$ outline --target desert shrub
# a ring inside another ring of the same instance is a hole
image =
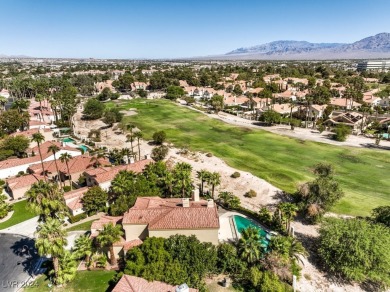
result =
[[[213,156],[212,153],[207,153],[206,156],[208,157],[212,157]]]
[[[256,197],[257,196],[257,192],[251,189],[252,190],[248,190],[250,191],[246,192],[244,196],[250,198]]]
[[[80,221],[86,218],[87,218],[87,214],[85,213],[80,214],[75,216],[69,216],[69,222],[72,224]]]
[[[231,176],[232,178],[236,178],[240,177],[240,172],[236,172],[238,171],[234,172]]]

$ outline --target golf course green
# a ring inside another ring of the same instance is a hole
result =
[[[128,116],[124,117],[124,123],[133,123],[143,131],[146,139],[150,139],[155,131],[164,130],[167,134],[168,140],[178,147],[186,146],[193,150],[209,152],[216,156],[221,158],[232,167],[249,172],[288,192],[293,192],[299,184],[314,178],[312,171],[314,165],[321,162],[331,163],[336,168],[336,177],[345,193],[344,198],[335,206],[333,211],[340,214],[361,215],[369,215],[372,209],[378,206],[390,204],[390,151],[337,146],[285,137],[262,130],[252,129],[230,125],[169,101],[165,100],[137,100],[119,101],[106,103],[107,107],[118,107],[123,110],[136,109],[137,115]]]

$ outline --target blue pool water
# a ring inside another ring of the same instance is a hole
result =
[[[73,139],[68,137],[66,138],[65,138],[61,141],[64,142],[66,143],[67,142],[73,143],[76,141]]]
[[[238,215],[234,215],[233,218],[236,227],[238,232],[241,234],[243,230],[249,227],[253,227],[258,230],[258,232],[262,239],[262,245],[266,247],[268,246],[269,242],[269,234],[258,224],[254,221],[244,217]]]
[[[390,138],[390,137],[389,133],[384,133],[382,134],[383,138],[388,139]]]
[[[85,153],[90,149],[88,147],[84,145],[80,145],[79,148],[83,150],[84,154]]]

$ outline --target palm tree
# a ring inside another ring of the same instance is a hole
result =
[[[61,218],[68,214],[67,208],[64,200],[63,193],[56,184],[40,180],[32,185],[25,195],[27,199],[28,207],[34,212],[40,216],[40,221],[46,221],[47,218]]]
[[[214,194],[215,186],[220,185],[221,181],[221,177],[219,173],[217,172],[213,172],[212,174],[211,172],[207,179],[207,181],[212,187],[212,197],[215,201]]]
[[[249,228],[242,230],[241,237],[238,243],[238,250],[241,258],[249,264],[253,264],[260,260],[262,252],[261,237],[257,229],[253,227],[247,227]]]
[[[133,152],[128,148],[123,148],[121,151],[123,156],[126,156],[128,161],[128,164],[130,164],[130,157],[132,156]]]
[[[134,133],[134,137],[137,139],[138,147],[138,160],[141,160],[141,156],[140,143],[140,139],[144,138],[143,137],[143,133],[140,131],[138,131]]]
[[[60,160],[63,164],[65,162],[67,168],[68,178],[69,176],[70,185],[71,191],[72,189],[72,178],[70,172],[69,166],[68,163],[72,158],[72,156],[67,152],[60,154]]]
[[[281,213],[281,217],[286,221],[286,231],[289,232],[291,220],[295,217],[298,210],[298,206],[292,203],[284,202],[278,205],[277,208]]]
[[[120,240],[121,236],[123,235],[123,231],[121,229],[121,225],[114,225],[110,222],[109,224],[104,225],[102,230],[98,232],[100,233],[99,234],[96,238],[97,241],[100,246],[105,248],[109,248],[111,265],[115,266],[117,262],[115,256],[113,246],[114,243]]]
[[[289,237],[290,242],[289,255],[290,258],[294,258],[297,260],[302,262],[300,255],[307,256],[308,254],[308,253],[303,246],[302,243],[295,238],[291,237]]]
[[[171,198],[173,195],[173,186],[175,181],[175,177],[173,176],[172,172],[168,171],[166,171],[162,179],[168,192],[168,194]]]
[[[181,189],[182,196],[184,199],[186,191],[191,184],[192,183],[191,178],[191,174],[192,166],[189,164],[184,162],[180,162],[176,164],[174,171],[176,179],[176,184],[179,189]]]
[[[61,285],[71,281],[75,278],[77,270],[77,263],[74,258],[73,254],[66,250],[65,250],[64,254],[59,257],[59,269],[56,281],[57,285]]]
[[[45,138],[41,133],[37,132],[32,135],[32,137],[31,141],[37,143],[40,156],[41,163],[43,174],[43,175],[46,181],[46,175],[43,162],[41,151],[40,144],[45,141]]]
[[[75,240],[75,245],[73,250],[76,257],[80,259],[86,258],[84,259],[88,266],[88,264],[90,260],[90,256],[92,255],[92,243],[93,243],[90,237],[86,235],[82,235]]]
[[[127,171],[123,170],[125,171],[119,171],[119,172],[112,181],[111,184],[111,190],[115,197],[119,197],[121,195],[130,195],[126,193],[128,189],[129,191],[129,184],[132,184],[135,180],[137,176],[133,171]]]
[[[96,153],[95,154],[95,155],[91,157],[90,162],[93,162],[93,166],[96,168],[100,166],[101,166],[101,164],[100,159],[105,157],[105,154],[102,152],[98,152]]]
[[[51,255],[53,262],[54,269],[55,279],[57,279],[59,270],[59,257],[63,255],[65,251],[63,247],[67,245],[66,231],[61,228],[61,223],[58,219],[48,218],[46,222],[42,222],[38,225],[36,233],[36,240],[35,245],[37,249],[40,256],[46,256]]]
[[[130,134],[125,137],[127,137],[127,141],[125,142],[130,142],[131,144],[131,151],[133,151],[133,144],[132,144],[134,140],[133,131],[134,128],[136,128],[134,124],[127,124],[126,127],[128,131],[129,129],[130,133]]]
[[[0,96],[0,101],[1,111],[2,113],[5,109],[5,104],[7,103],[7,99],[3,96]]]
[[[51,144],[48,148],[47,154],[48,153],[52,152],[54,157],[54,160],[57,172],[57,179],[61,187],[60,173],[59,172],[56,156],[56,153],[61,150],[60,149],[57,145],[53,144]]]
[[[200,193],[203,197],[204,186],[204,182],[207,181],[208,177],[210,176],[210,172],[204,169],[199,170],[201,171],[197,171],[197,178],[201,180],[200,191]]]

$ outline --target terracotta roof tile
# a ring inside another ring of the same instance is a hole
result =
[[[8,186],[12,191],[29,186],[40,180],[44,180],[44,177],[39,175],[31,174],[27,175],[26,175],[18,177],[10,178],[6,180],[6,182]]]
[[[159,281],[155,281],[149,282],[143,278],[127,275],[123,275],[122,277],[112,291],[113,292],[175,292],[177,287],[178,286],[173,286]],[[189,292],[195,292],[199,290],[190,288]]]
[[[141,197],[136,200],[135,205],[124,214],[123,224],[147,224],[149,230],[174,229],[192,229],[215,228],[219,228],[219,218],[216,206],[212,207],[207,207],[207,201],[191,202],[189,207],[182,207],[182,199],[164,199],[157,197]]]

